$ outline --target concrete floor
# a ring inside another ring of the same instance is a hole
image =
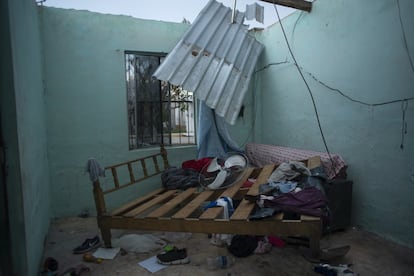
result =
[[[288,245],[283,248],[273,247],[270,253],[259,255],[254,255],[244,258],[236,258],[234,265],[229,268],[213,271],[208,270],[205,261],[208,256],[229,255],[226,248],[217,247],[211,244],[206,234],[191,234],[189,238],[183,239],[170,243],[180,248],[186,247],[191,261],[189,264],[169,266],[155,273],[151,273],[137,264],[159,253],[158,249],[148,253],[129,253],[125,255],[118,254],[114,260],[105,260],[100,264],[82,262],[82,255],[72,255],[72,249],[82,243],[86,238],[90,238],[99,233],[95,217],[58,219],[53,221],[50,230],[45,247],[44,258],[53,257],[58,261],[60,273],[71,267],[83,264],[90,268],[90,272],[82,273],[81,275],[211,275],[225,275],[229,276],[248,275],[321,275],[312,271],[315,264],[306,260],[301,253],[305,247],[298,245]],[[344,231],[334,233],[323,238],[321,242],[321,248],[328,248],[346,245],[350,245],[351,249],[346,256],[336,260],[334,264],[352,264],[352,270],[360,275],[414,275],[414,250],[390,242],[370,233],[355,228]],[[113,233],[113,238],[119,237],[127,232],[116,229]]]

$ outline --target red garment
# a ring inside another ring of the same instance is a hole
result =
[[[208,166],[213,158],[209,157],[205,157],[207,158],[203,158],[196,160],[188,160],[183,162],[182,164],[182,168],[185,169],[193,169],[199,172],[205,167]]]

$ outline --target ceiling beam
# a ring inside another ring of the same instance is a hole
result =
[[[276,4],[293,8],[305,11],[310,12],[312,8],[312,2],[310,2],[303,0],[261,0],[261,1],[269,3]]]

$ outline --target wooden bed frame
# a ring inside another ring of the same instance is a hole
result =
[[[319,243],[322,231],[320,218],[302,215],[299,220],[285,220],[282,212],[270,218],[258,220],[248,220],[249,216],[255,208],[255,204],[244,199],[245,195],[258,195],[259,185],[267,182],[268,178],[277,165],[268,165],[262,168],[247,168],[244,173],[243,178],[236,184],[226,189],[218,190],[203,190],[199,188],[189,188],[185,190],[167,190],[163,188],[158,189],[147,195],[138,198],[110,212],[106,208],[105,195],[116,192],[130,185],[138,184],[147,179],[159,175],[169,167],[167,152],[162,145],[159,153],[106,167],[105,169],[111,171],[114,187],[103,191],[99,179],[93,183],[93,190],[97,214],[97,222],[106,247],[111,247],[111,229],[123,229],[153,231],[165,231],[178,232],[262,235],[293,236],[308,237],[312,256],[317,256],[320,251]],[[222,219],[223,207],[216,207],[203,210],[201,207],[204,202],[216,200],[223,196],[229,196],[235,201],[240,201],[232,216],[228,219]],[[129,173],[129,181],[125,184],[120,184],[117,171],[122,168]],[[320,159],[317,157],[307,160],[307,167],[312,168],[320,165]],[[255,183],[249,188],[242,187],[248,178],[256,178]],[[134,166],[139,166],[142,175],[138,176],[134,171]]]

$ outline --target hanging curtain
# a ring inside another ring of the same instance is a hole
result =
[[[203,101],[197,100],[198,108],[199,112],[198,119],[198,130],[197,137],[198,143],[197,145],[198,153],[197,157],[198,159],[206,157],[224,157],[227,152],[243,152],[233,140],[230,135],[228,131],[227,124],[224,118],[216,115],[213,109],[210,109]]]

